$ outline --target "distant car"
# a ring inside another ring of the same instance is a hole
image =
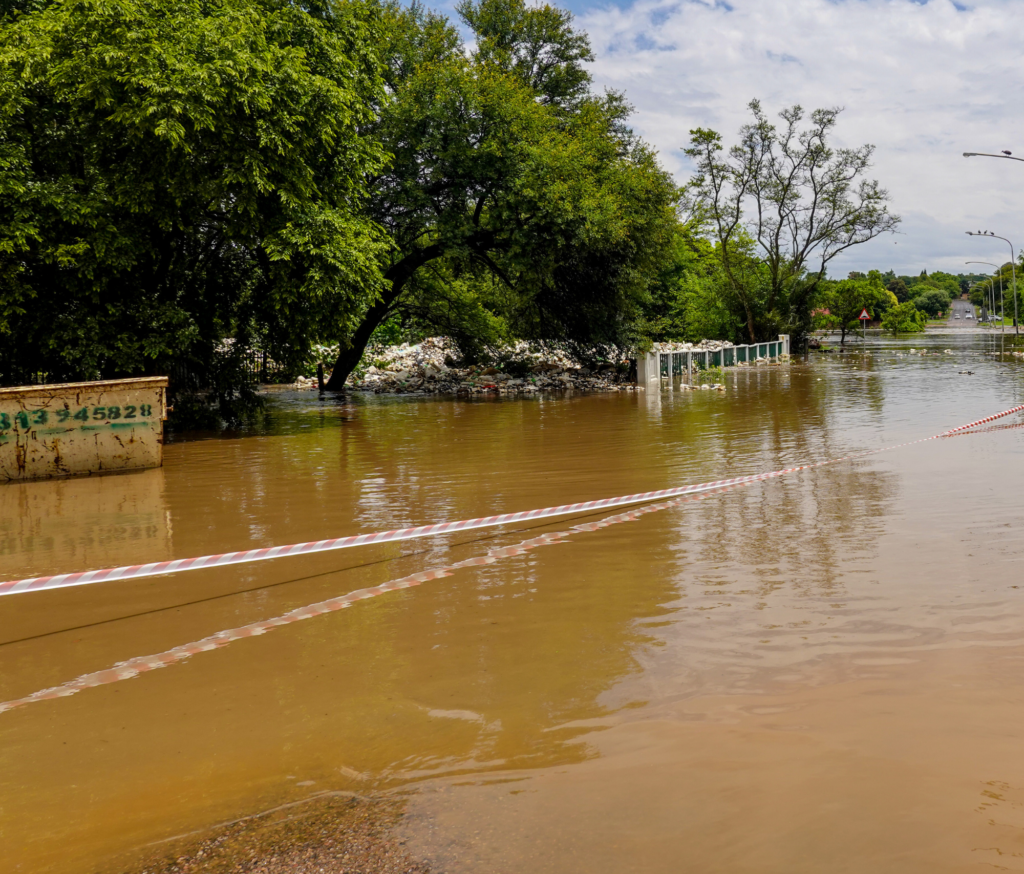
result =
[[[969,312],[967,312],[965,317],[968,319],[972,319],[973,317],[973,313]]]
[[[956,319],[960,319],[961,317],[960,313],[956,313],[955,316]]]

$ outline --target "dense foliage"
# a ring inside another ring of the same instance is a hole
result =
[[[205,388],[229,412],[263,360],[294,374],[332,348],[330,389],[341,388],[371,342],[445,333],[472,360],[515,338],[558,343],[579,358],[638,350],[657,340],[764,340],[788,332],[797,344],[812,327],[849,331],[863,308],[895,325],[943,312],[951,298],[976,287],[982,276],[865,274],[830,280],[826,268],[840,253],[897,227],[883,188],[867,178],[873,148],[841,149],[830,145],[839,110],[785,109],[773,125],[756,100],[733,148],[714,130],[694,129],[687,151],[696,173],[681,192],[629,124],[630,108],[622,94],[596,92],[586,65],[594,58],[587,37],[564,10],[513,0],[463,0],[455,8],[460,21],[396,0],[187,0],[171,5],[151,0],[13,0],[0,7],[0,379],[7,382],[173,373],[177,387]]]
[[[873,320],[881,319],[890,309],[899,304],[896,296],[883,285],[883,276],[879,271],[873,270],[866,275],[855,273],[846,279],[837,281],[823,279],[817,299],[819,306],[814,315],[814,327],[819,329],[838,330],[841,336],[841,343],[845,343],[846,334],[860,325],[859,317],[865,309]]]
[[[916,307],[911,300],[892,306],[882,319],[882,328],[896,337],[901,334],[921,331],[924,327],[925,317]]]
[[[419,6],[381,0],[292,3],[281,0],[190,0],[170,5],[152,0],[44,0],[3,5],[0,15],[0,329],[3,381],[112,377],[173,371],[206,386],[238,384],[256,348],[293,373],[320,343],[341,344],[331,386],[340,387],[375,331],[418,330],[451,334],[469,356],[510,336],[559,341],[578,351],[631,345],[674,239],[676,188],[651,151],[628,127],[629,107],[620,95],[594,93],[585,65],[593,55],[566,11],[516,0],[466,0],[457,9],[474,42],[468,48],[454,23]]]
[[[51,378],[94,378],[164,372],[173,364],[211,380],[210,372],[225,355],[225,337],[240,349],[257,335],[279,360],[299,360],[314,338],[346,330],[362,302],[372,299],[380,285],[378,265],[389,241],[363,209],[368,179],[383,168],[387,156],[379,142],[360,133],[384,94],[366,8],[351,3],[317,11],[274,0],[186,0],[171,5],[153,0],[77,0],[51,3],[4,17],[0,31],[0,331],[7,352],[0,369],[7,380],[46,371]]]
[[[372,183],[369,212],[388,232],[395,245],[382,267],[386,283],[380,296],[361,312],[357,328],[345,337],[328,388],[341,388],[375,332],[390,318],[454,336],[468,356],[477,354],[481,346],[511,337],[559,341],[583,349],[628,345],[635,318],[666,255],[675,223],[675,188],[650,151],[627,127],[628,108],[618,95],[593,95],[583,62],[591,58],[587,37],[571,28],[571,15],[551,7],[528,7],[523,0],[465,0],[457,9],[476,40],[470,52],[453,24],[419,7],[386,6],[385,51],[389,99],[373,128],[393,161]]]

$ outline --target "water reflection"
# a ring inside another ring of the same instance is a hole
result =
[[[100,477],[85,477],[29,483],[13,483],[3,489],[4,512],[0,517],[0,554],[6,572],[13,567],[32,568],[34,561],[42,562],[54,558],[73,566],[91,566],[117,544],[125,544],[137,554],[167,556],[171,544],[172,522],[164,500],[165,478],[162,468],[135,474],[116,474]]]
[[[979,477],[937,477],[966,452],[994,471],[1009,469],[1019,435],[1006,430],[818,469],[649,513],[631,522],[550,540],[569,524],[373,547],[364,553],[319,556],[0,600],[0,639],[31,638],[0,647],[0,700],[14,699],[133,658],[158,653],[322,601],[544,537],[559,545],[509,551],[493,563],[469,565],[416,589],[398,591],[122,681],[0,715],[0,791],[19,803],[0,808],[0,837],[14,871],[95,871],[118,851],[325,789],[400,785],[446,775],[552,769],[607,755],[594,728],[627,714],[644,715],[697,696],[766,692],[787,675],[812,684],[825,657],[890,658],[886,646],[925,647],[947,640],[1015,639],[1023,629],[997,566],[1013,549],[1011,537],[970,558],[949,539],[966,512],[987,536],[1020,515],[1011,493],[977,498]],[[1020,391],[1013,371],[986,346],[939,338],[931,356],[908,356],[903,341],[786,368],[751,368],[728,373],[728,392],[667,392],[482,403],[432,399],[319,399],[309,394],[278,394],[265,427],[244,435],[170,443],[163,472],[56,484],[15,485],[19,518],[1,520],[6,575],[16,576],[223,551],[544,506],[765,471],[924,436],[1012,405]],[[965,361],[984,378],[964,389]]]

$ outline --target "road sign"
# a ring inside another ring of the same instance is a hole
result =
[[[858,319],[863,321],[864,320],[871,320],[871,316],[866,309],[862,309],[862,311]]]

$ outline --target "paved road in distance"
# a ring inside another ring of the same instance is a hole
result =
[[[952,302],[948,321],[956,325],[979,325],[974,306],[968,301],[960,300],[956,300]],[[969,314],[972,318],[967,318]]]

